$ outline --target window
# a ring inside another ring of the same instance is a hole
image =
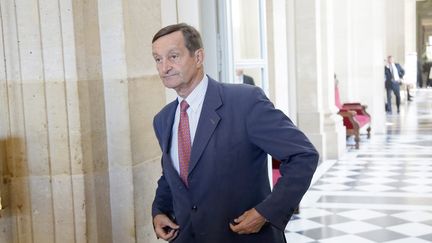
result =
[[[266,42],[265,0],[226,0],[219,6],[226,12],[220,15],[220,22],[221,58],[221,63],[228,63],[228,65],[221,64],[222,76],[234,83],[240,82],[235,75],[237,69],[242,69],[244,74],[252,77],[256,85],[260,87],[268,94],[268,78]]]

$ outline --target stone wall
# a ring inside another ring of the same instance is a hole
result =
[[[159,149],[152,128],[152,117],[165,103],[165,91],[157,75],[151,55],[151,37],[161,26],[161,11],[159,1],[45,0],[0,0],[1,11],[0,106],[0,172],[2,199],[5,209],[0,212],[0,242],[63,242],[156,242],[151,223],[150,209],[157,178],[160,174]]]

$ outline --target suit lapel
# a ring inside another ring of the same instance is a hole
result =
[[[176,100],[170,103],[167,109],[166,121],[165,128],[164,126],[163,143],[162,147],[163,149],[163,153],[165,153],[169,154],[171,142],[172,128],[174,121],[175,114],[178,103],[177,98]]]
[[[190,162],[189,167],[189,175],[195,167],[205,148],[207,144],[218,124],[221,118],[216,111],[222,104],[222,102],[217,85],[217,82],[209,78],[208,88],[207,89],[198,125],[193,143]]]

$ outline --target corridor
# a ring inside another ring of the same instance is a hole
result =
[[[300,214],[293,217],[286,229],[287,242],[300,243],[312,242],[333,243],[371,243],[375,242],[398,243],[421,243],[432,242],[432,93],[432,89],[421,89],[416,92],[415,100],[410,103],[403,104],[400,115],[387,115],[387,135],[373,135],[371,139],[362,138],[361,149],[357,151],[350,150],[340,161],[328,161],[321,164],[315,176],[310,189],[302,201]]]

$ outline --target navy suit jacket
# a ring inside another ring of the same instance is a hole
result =
[[[391,89],[392,87],[392,82],[394,82],[395,81],[393,76],[390,70],[387,66],[384,67],[385,81],[385,85],[386,89]],[[404,69],[402,67],[399,63],[395,63],[396,69],[397,67],[399,77],[402,79],[405,73]]]
[[[247,75],[243,75],[243,82],[244,84],[255,85],[254,81],[252,77]]]
[[[162,213],[171,216],[180,226],[179,233],[174,243],[281,243],[285,241],[283,232],[294,210],[309,186],[313,174],[316,168],[319,156],[316,150],[304,134],[281,111],[276,110],[260,88],[251,85],[218,83],[210,77],[192,149],[189,166],[188,187],[184,185],[173,165],[170,156],[171,133],[177,104],[177,99],[165,107],[154,117],[154,129],[162,150],[162,175],[159,180],[152,208],[152,216]],[[253,207],[269,221],[258,234],[238,235],[230,230],[228,223]],[[281,161],[280,171],[282,176],[271,193],[267,165],[267,153]]]

